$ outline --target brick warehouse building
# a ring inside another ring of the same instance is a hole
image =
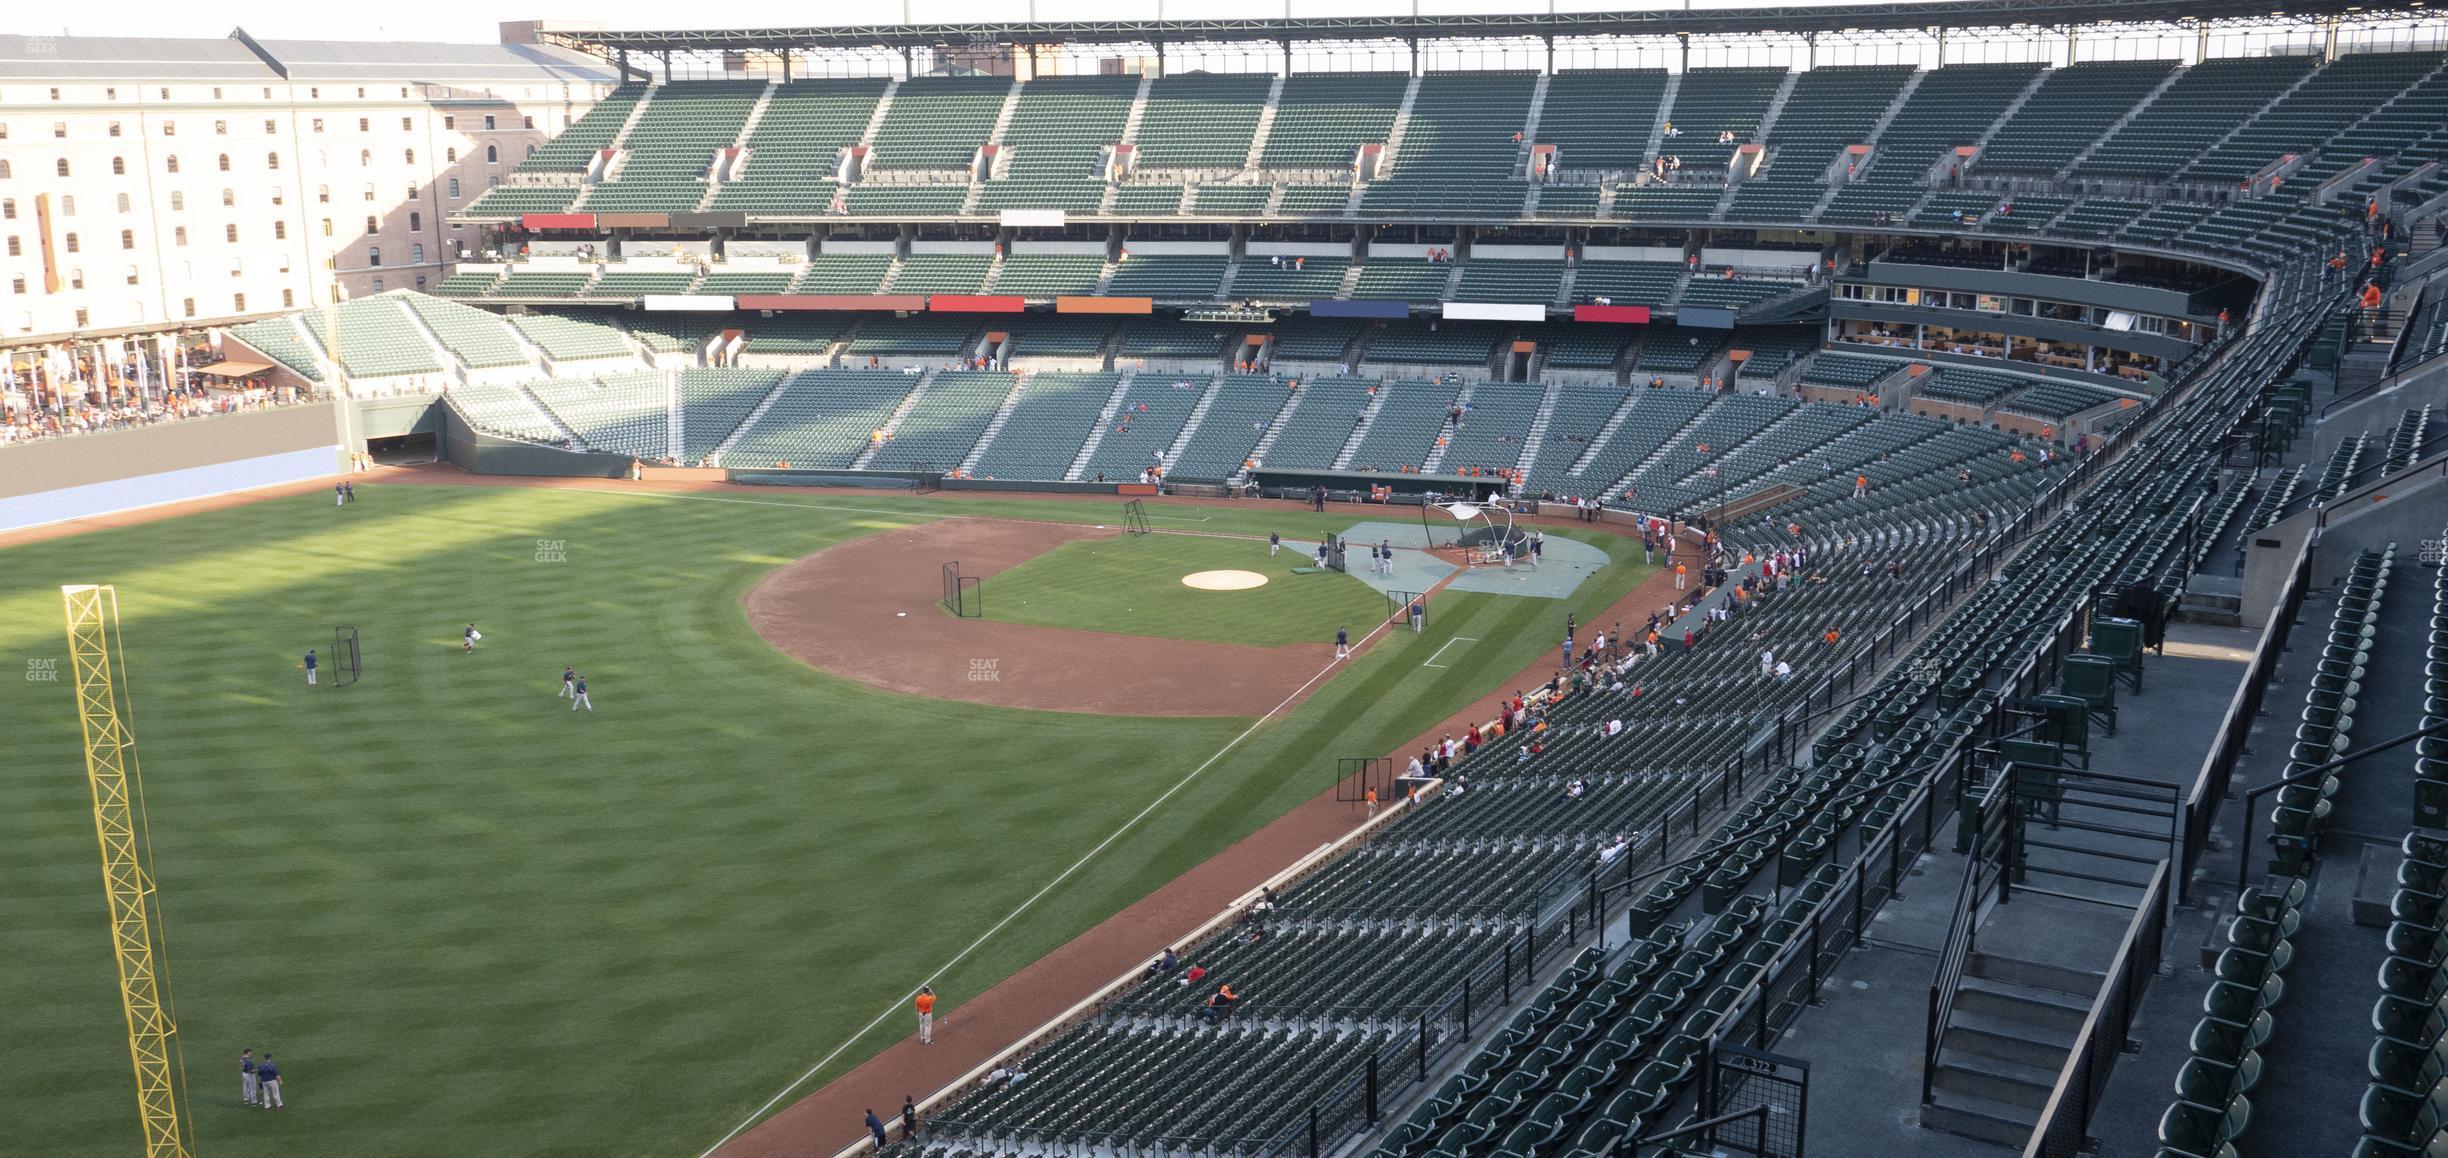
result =
[[[207,324],[437,281],[472,236],[446,219],[504,178],[522,158],[580,117],[619,80],[610,64],[567,50],[544,46],[257,40],[240,30],[221,40],[32,36],[0,38],[0,343],[23,345],[99,331],[124,332]]]

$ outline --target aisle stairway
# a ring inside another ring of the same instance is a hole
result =
[[[936,377],[936,371],[930,369],[921,377],[910,393],[903,398],[887,421],[880,427],[881,437],[872,439],[850,465],[851,469],[865,469],[890,441],[902,423],[916,406]]]
[[[1098,413],[1096,426],[1062,477],[1067,481],[1079,481],[1098,448],[1114,425],[1119,409],[1135,378],[1135,372],[1125,371],[1119,376],[1112,393]]]
[[[1027,391],[1027,378],[1017,378],[1004,400],[970,451],[960,463],[957,469],[963,475],[970,474],[987,451],[989,446],[1009,421],[1013,412]]]

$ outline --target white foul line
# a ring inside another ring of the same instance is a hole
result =
[[[1428,660],[1423,662],[1421,666],[1443,668],[1450,666],[1434,662],[1441,657],[1444,651],[1455,643],[1462,642],[1477,642],[1477,637],[1462,637],[1456,636],[1448,639]]]
[[[1130,830],[1292,703],[1346,660],[1329,662],[1283,700],[1143,808],[927,977],[923,985],[951,970],[1000,931]],[[890,1017],[904,1010],[917,995],[918,987],[912,988],[700,1154],[700,1158],[710,1157]],[[1388,629],[1391,623],[1381,623],[1358,642],[1354,652]],[[727,500],[750,503],[756,500]]]

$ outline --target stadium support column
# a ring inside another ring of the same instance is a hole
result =
[[[1935,29],[1935,63],[1937,67],[1943,67],[1946,62],[1947,31],[1944,26],[1940,26]]]
[[[1806,49],[1806,69],[1815,69],[1817,65],[1817,31],[1805,33]]]

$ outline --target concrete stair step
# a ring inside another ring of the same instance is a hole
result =
[[[2069,1034],[2077,1031],[2089,1012],[2089,1001],[2053,991],[2034,989],[1983,978],[1966,977],[1956,995],[1955,1009]]]
[[[1935,1087],[2037,1112],[2045,1106],[2058,1075],[2058,1067],[2046,1067],[1975,1055],[1951,1055],[1943,1052],[1933,1083]]]
[[[2073,1043],[2073,1034],[2050,1031],[2041,1027],[1958,1013],[1951,1022],[1941,1049],[1964,1056],[1988,1058],[2051,1070],[2061,1066]]]
[[[2029,1139],[2036,1117],[2017,1107],[1953,1091],[1935,1092],[1934,1100],[1922,1106],[1920,1118],[1924,1127],[2020,1149]]]
[[[2105,974],[2098,971],[2050,964],[1976,951],[1967,964],[1967,973],[1972,976],[2030,988],[2060,993],[2078,998],[2087,1007],[2105,979]]]

